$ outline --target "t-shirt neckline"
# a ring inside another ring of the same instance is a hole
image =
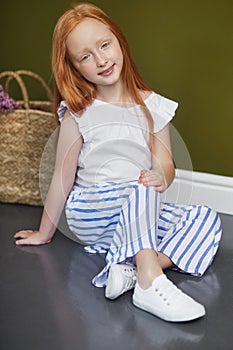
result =
[[[140,105],[137,104],[129,104],[129,106],[125,105],[122,103],[123,104],[117,103],[112,103],[101,100],[96,98],[97,99],[94,99],[93,103],[99,105],[111,105],[116,107],[127,108],[134,108]],[[147,104],[147,103],[150,99],[155,93],[152,91],[144,100],[145,104]]]

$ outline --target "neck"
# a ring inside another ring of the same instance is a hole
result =
[[[113,85],[109,85],[103,86],[105,85],[97,86],[97,93],[96,98],[100,100],[104,101],[108,103],[115,103],[124,102],[125,98],[125,97],[123,94],[123,87],[121,82],[117,82],[119,83]]]

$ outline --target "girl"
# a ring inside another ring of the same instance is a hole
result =
[[[163,271],[169,267],[192,275],[201,276],[210,265],[217,251],[221,234],[220,220],[216,213],[206,207],[160,204],[159,195],[172,183],[174,176],[174,168],[169,135],[169,122],[175,114],[177,103],[158,95],[147,86],[140,76],[130,54],[126,40],[119,27],[100,9],[92,4],[81,3],[63,14],[58,21],[54,31],[52,64],[55,83],[55,95],[60,125],[60,129],[55,168],[38,232],[27,230],[15,233],[16,245],[32,244],[38,245],[50,242],[54,234],[65,203],[67,220],[70,230],[86,245],[85,249],[89,252],[106,252],[106,266],[93,280],[93,284],[98,287],[105,287],[106,298],[113,299],[134,287],[133,304],[165,320],[175,322],[192,320],[204,316],[205,308],[177,288],[166,276]]]

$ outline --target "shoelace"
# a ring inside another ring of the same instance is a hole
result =
[[[136,280],[135,271],[136,273],[136,268],[132,267],[125,267],[123,270],[123,272],[126,278],[125,280],[125,284],[124,289],[128,290],[129,289],[133,288],[135,284]]]
[[[171,305],[172,301],[174,302],[176,300],[177,302],[177,298],[182,295],[182,296],[186,296],[182,291],[175,286],[172,282],[168,281],[167,282],[167,286],[162,290],[158,287],[155,288],[155,291],[167,305]]]

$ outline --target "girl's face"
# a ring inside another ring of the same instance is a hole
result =
[[[118,40],[105,24],[95,19],[89,18],[85,19],[72,30],[68,36],[66,43],[69,56],[73,65],[83,77],[95,85],[98,92],[98,88],[102,88],[106,86],[113,86],[121,81],[121,74],[123,63],[123,55]]]

